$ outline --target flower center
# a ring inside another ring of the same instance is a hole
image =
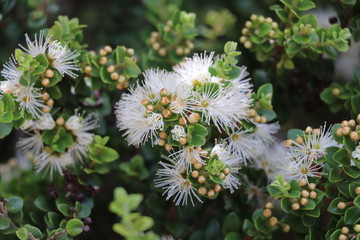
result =
[[[309,173],[309,169],[304,167],[302,168],[301,169],[301,173],[304,174],[308,174]]]

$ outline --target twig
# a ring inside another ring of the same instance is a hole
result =
[[[64,229],[61,231],[56,233],[52,236],[49,238],[46,239],[48,240],[54,240],[55,239],[66,232],[66,230]]]

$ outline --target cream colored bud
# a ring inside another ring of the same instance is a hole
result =
[[[272,18],[268,17],[264,20],[268,23],[271,24],[273,22]]]
[[[85,69],[85,73],[91,73],[92,69],[92,67],[90,66],[86,66]]]
[[[308,126],[307,128],[306,126],[305,133],[308,134],[312,133],[313,129],[312,127]]]
[[[342,133],[343,135],[347,135],[350,134],[351,130],[350,127],[343,127],[342,129]]]
[[[162,131],[160,132],[159,133],[159,137],[165,139],[166,139],[168,135],[167,134],[166,132]]]
[[[360,224],[356,224],[354,227],[355,232],[360,233]]]
[[[247,28],[243,28],[241,31],[242,35],[247,35],[249,33],[249,29]]]
[[[358,195],[360,195],[360,187],[356,187],[355,189],[355,193]]]
[[[248,112],[250,117],[252,118],[255,117],[257,113],[255,109],[250,109]]]
[[[158,51],[161,47],[160,43],[157,42],[152,44],[152,48],[156,51]]]
[[[47,78],[51,78],[54,77],[54,71],[50,69],[47,69],[45,73],[45,75]]]
[[[294,142],[290,139],[286,139],[288,140],[283,141],[283,145],[287,147],[290,147],[293,143]]]
[[[268,34],[269,37],[275,37],[276,36],[276,32],[274,30],[270,30]]]
[[[150,104],[146,106],[147,111],[151,111],[150,112],[154,110],[154,106],[151,104]]]
[[[215,196],[215,191],[212,189],[211,189],[207,192],[207,196],[211,198]]]
[[[50,85],[50,81],[49,78],[45,78],[41,80],[41,82],[42,86],[47,87]]]
[[[160,56],[166,56],[167,52],[167,50],[165,48],[161,48],[161,50],[160,48],[158,52]]]
[[[194,168],[198,170],[202,168],[204,166],[200,163],[198,162],[194,164]]]
[[[161,137],[158,141],[158,145],[161,146],[165,146],[166,142],[167,143],[165,139],[161,139]]]
[[[198,178],[200,174],[199,175],[199,171],[195,170],[193,172],[192,170],[191,176],[194,178]]]
[[[99,55],[102,56],[106,56],[107,55],[107,51],[104,49],[100,49],[99,51]]]
[[[339,202],[337,206],[337,207],[341,210],[345,209],[347,205],[346,204],[345,202]]]
[[[301,196],[305,198],[308,198],[310,195],[309,191],[305,190],[302,190],[301,192]]]
[[[320,136],[320,129],[319,128],[315,128],[314,130],[313,128],[313,134],[318,135],[316,136]]]
[[[200,114],[196,113],[191,113],[188,118],[190,122],[191,123],[193,124],[198,122],[200,119]]]
[[[300,136],[296,138],[295,141],[295,142],[299,144],[303,144],[304,142],[304,141],[303,137]]]
[[[254,117],[254,120],[255,122],[260,123],[261,121],[261,116],[257,115]]]
[[[214,186],[215,193],[216,192],[220,192],[222,189],[221,185],[217,184]]]
[[[342,135],[343,137],[342,128],[337,128],[336,131],[336,135],[341,137]]]
[[[229,174],[231,170],[229,170],[231,169],[227,167],[223,169],[223,173],[227,175]]]
[[[268,122],[267,121],[267,118],[265,116],[261,116],[261,121],[259,122],[264,123]]]
[[[181,137],[179,140],[179,142],[181,145],[185,145],[187,143],[187,139],[185,137]]]
[[[310,197],[312,199],[316,199],[317,197],[317,193],[315,191],[311,191],[310,194],[309,198]]]
[[[120,83],[124,83],[126,81],[126,77],[125,76],[121,74],[120,76],[119,74],[118,81]]]
[[[293,203],[292,205],[292,209],[295,210],[295,211],[300,209],[300,207],[299,203]]]
[[[43,107],[42,110],[44,113],[49,113],[50,112],[50,108],[48,107]]]
[[[201,176],[198,177],[198,181],[200,184],[204,184],[206,182],[206,178],[205,177],[201,175]]]
[[[41,96],[42,100],[47,101],[49,98],[50,97],[48,93],[47,92],[43,92],[42,94],[42,98]]]
[[[340,94],[340,89],[338,88],[333,88],[332,90],[332,94],[336,97],[338,97]]]
[[[130,56],[134,55],[134,49],[133,48],[129,48],[126,50],[126,54]]]
[[[54,100],[50,98],[46,101],[46,105],[52,107],[54,104]]]
[[[114,65],[110,65],[107,67],[107,71],[110,73],[113,73],[115,70],[115,66]]]
[[[184,49],[180,47],[179,47],[177,48],[176,49],[176,54],[180,56],[184,54]]]
[[[272,24],[272,28],[277,29],[278,27],[278,23],[276,22],[272,22],[271,26]]]
[[[300,204],[303,205],[307,205],[309,203],[307,198],[301,198],[300,200]]]
[[[340,234],[338,239],[341,240],[347,240],[348,239],[346,235],[342,234]]]
[[[305,178],[301,178],[300,180],[299,178],[299,184],[301,187],[305,187],[307,184],[307,182]]]
[[[184,125],[186,125],[186,121],[187,122],[185,118],[181,117],[179,119],[179,124],[183,126]]]
[[[259,22],[262,23],[266,20],[265,19],[263,16],[259,16],[258,19]]]
[[[314,183],[309,183],[308,186],[309,189],[313,191],[314,190],[316,189],[316,184]]]
[[[99,62],[101,65],[105,65],[106,64],[108,60],[107,57],[103,57],[105,56],[101,57],[100,56]]]
[[[356,121],[353,119],[352,119],[348,121],[348,126],[351,128],[355,128],[356,124]]]
[[[264,209],[263,212],[263,216],[266,218],[268,218],[272,216],[272,211],[269,209]]]
[[[348,125],[348,121],[345,120],[341,122],[341,126],[343,127],[347,127]]]
[[[60,126],[64,125],[65,121],[63,117],[60,117],[56,119],[56,124]]]
[[[273,226],[277,225],[278,221],[279,220],[275,217],[271,217],[269,221],[269,223],[272,227]]]
[[[350,229],[347,227],[345,226],[341,228],[341,233],[342,233],[346,235],[350,232]]]
[[[239,40],[241,43],[245,43],[247,41],[247,37],[243,36],[241,36]]]
[[[199,187],[198,191],[199,195],[203,196],[207,194],[207,189],[204,187]]]
[[[170,110],[167,109],[163,111],[162,114],[164,118],[170,118],[172,114]]]
[[[250,28],[252,26],[252,22],[250,21],[246,21],[245,23],[245,27],[248,28]]]
[[[165,144],[165,147],[166,151],[170,152],[172,150],[172,146],[168,144]]]
[[[253,13],[250,17],[251,20],[253,21],[257,20],[258,16],[254,14]]]
[[[113,74],[112,72],[110,76],[112,80],[118,80],[119,76],[119,74],[117,72],[113,72]]]
[[[273,209],[273,207],[274,207],[272,202],[267,202],[265,206],[267,209]]]
[[[165,31],[163,32],[168,32],[172,29],[171,28],[170,26],[165,26],[163,30]]]
[[[184,48],[184,54],[186,55],[190,54],[191,50],[190,48]]]
[[[282,231],[286,233],[290,231],[290,226],[287,224],[286,224],[282,226]]]
[[[104,47],[104,49],[107,53],[111,53],[113,50],[111,46],[108,45]]]

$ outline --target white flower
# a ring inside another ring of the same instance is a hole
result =
[[[135,97],[131,94],[127,94],[124,98],[117,103],[115,112],[117,120],[117,126],[121,132],[123,130],[125,131],[123,135],[129,143],[134,145],[138,147],[143,144],[147,141],[149,137],[154,141],[157,139],[157,132],[163,129],[164,125],[163,118],[161,114],[151,112],[147,112],[145,107],[141,105],[141,103],[137,102]]]
[[[264,144],[268,144],[273,142],[274,141],[274,137],[273,135],[280,129],[280,125],[277,122],[273,123],[256,123],[254,122],[256,129],[254,133],[254,138],[257,140],[264,142]]]
[[[353,151],[351,155],[352,155],[352,157],[358,160],[360,160],[360,146],[357,146],[354,151]]]
[[[34,41],[31,41],[28,35],[29,34],[25,34],[27,48],[26,48],[19,44],[20,47],[24,50],[26,54],[30,54],[33,57],[35,57],[39,55],[40,54],[45,54],[47,49],[49,46],[49,44],[51,36],[47,36],[44,40],[44,30],[40,31],[39,37],[37,39],[37,34],[35,34],[35,35]]]
[[[176,141],[179,141],[181,137],[185,137],[188,135],[185,132],[184,126],[183,128],[181,125],[175,125],[173,129],[171,131],[172,135],[172,139]]]
[[[240,69],[240,75],[235,79],[231,80],[231,82],[235,89],[240,92],[244,94],[247,94],[252,92],[252,89],[253,85],[248,82],[252,79],[246,77],[250,74],[246,71],[246,67],[244,66],[243,65]]]
[[[231,173],[227,175],[222,184],[221,184],[224,189],[230,189],[231,194],[232,193],[237,189],[240,184],[239,180],[232,174]]]
[[[325,125],[320,128],[320,133],[319,135],[312,133],[305,136],[303,142],[300,144],[294,141],[293,142],[294,146],[289,147],[291,152],[290,155],[298,161],[305,161],[310,160],[314,161],[326,154],[326,149],[333,146],[339,147],[340,145],[333,139],[331,127],[330,126],[327,130]]]
[[[222,162],[226,164],[230,169],[231,173],[229,173],[224,180],[221,186],[225,189],[230,189],[231,194],[232,193],[237,189],[240,184],[239,180],[235,177],[232,173],[237,173],[240,168],[240,162],[241,162],[240,158],[236,155],[232,154],[228,151],[227,147],[223,141],[222,143],[218,144],[216,144],[213,148],[211,152],[211,156],[212,155],[216,154]]]
[[[44,113],[41,108],[48,107],[43,104],[43,99],[42,101],[43,94],[41,93],[39,88],[36,88],[31,86],[27,86],[19,85],[15,91],[13,93],[14,96],[16,96],[15,100],[19,103],[19,107],[22,112],[26,111],[36,118],[38,118],[44,114]]]
[[[72,71],[78,71],[79,69],[77,66],[77,60],[75,60],[80,54],[75,51],[76,50],[72,51],[67,48],[67,47],[62,45],[59,41],[54,41],[49,44],[48,51],[48,56],[52,61],[51,63],[53,67],[59,71],[62,76],[65,74],[73,78],[79,76]]]
[[[211,52],[207,57],[206,52],[203,54],[196,54],[191,58],[186,58],[185,61],[180,63],[173,68],[176,73],[180,75],[182,81],[187,84],[191,86],[201,83],[212,82],[221,83],[222,79],[217,77],[211,76],[209,71],[209,67],[213,66],[213,60],[214,52]]]
[[[269,181],[270,181],[274,180],[277,175],[281,174],[284,168],[285,163],[293,159],[289,159],[288,153],[286,149],[284,148],[282,144],[275,144],[273,145],[268,147],[266,151],[262,152],[258,157],[254,158],[255,167],[259,169],[263,169],[266,174]]]
[[[174,201],[176,205],[187,205],[189,198],[194,207],[194,198],[200,202],[202,202],[198,196],[195,188],[188,179],[186,179],[183,175],[187,171],[183,168],[176,167],[172,164],[168,163],[160,162],[160,164],[163,168],[159,169],[156,174],[158,179],[155,179],[155,187],[161,188],[166,191],[162,195],[167,194],[166,200],[170,199],[170,198],[174,197]]]
[[[187,171],[191,171],[192,167],[192,163],[193,164],[198,162],[204,165],[206,165],[205,161],[202,159],[202,155],[204,150],[199,150],[196,148],[192,146],[187,146],[187,147],[179,149],[179,150],[169,155],[169,159],[170,157],[175,163],[176,161],[176,166],[182,169],[186,169]]]
[[[11,82],[14,84],[18,84],[19,82],[19,80],[23,73],[23,71],[18,70],[16,66],[17,66],[17,62],[14,57],[13,54],[9,59],[9,61],[4,64],[4,67],[2,71],[1,72],[2,76],[7,80],[9,80],[6,82]],[[7,87],[3,87],[1,83],[1,90],[4,92],[6,92],[10,89]],[[2,83],[4,83],[3,81]]]
[[[293,179],[298,181],[299,179],[304,178],[305,178],[308,183],[308,177],[314,177],[321,178],[321,177],[324,173],[318,171],[322,168],[322,164],[317,164],[313,161],[311,160],[299,161],[288,160],[290,161],[284,162],[284,167],[282,171],[278,174],[283,174],[286,180],[288,181]]]
[[[66,168],[68,166],[73,163],[73,160],[71,155],[68,151],[61,153],[54,153],[50,148],[46,147],[45,147],[40,155],[35,158],[35,164],[37,169],[36,172],[37,174],[41,172],[41,171],[50,172],[50,176],[52,177],[53,173],[54,170],[58,172],[62,175],[63,174],[62,170]]]
[[[77,160],[82,161],[82,157],[87,155],[88,151],[88,145],[93,142],[94,134],[87,132],[98,128],[98,121],[91,114],[85,117],[82,116],[76,112],[73,116],[69,117],[67,121],[65,122],[65,126],[67,129],[72,131],[72,133],[75,137],[74,145],[68,149],[73,159]]]
[[[237,123],[242,119],[246,118],[248,109],[251,102],[249,98],[245,95],[241,93],[234,90],[231,86],[217,90],[215,87],[217,85],[208,85],[204,87],[202,92],[197,94],[195,101],[195,105],[193,108],[194,111],[198,111],[202,113],[202,118],[208,125],[212,121],[218,129],[220,131],[226,128],[235,128]]]
[[[48,113],[43,115],[40,118],[33,122],[33,125],[30,127],[33,129],[47,130],[51,130],[51,129],[55,128],[56,124],[51,114]]]
[[[248,160],[249,160],[256,154],[257,148],[258,146],[262,146],[262,143],[261,143],[253,138],[252,134],[249,133],[249,130],[238,130],[238,131],[231,133],[229,137],[225,140],[228,142],[229,151],[237,155],[242,159],[243,159],[245,165],[246,165]]]
[[[44,144],[41,135],[39,131],[37,131],[33,134],[28,133],[29,137],[22,138],[18,141],[17,146],[19,149],[21,151],[25,153],[27,152],[31,152],[35,155],[33,156],[37,156],[41,153],[44,146]]]

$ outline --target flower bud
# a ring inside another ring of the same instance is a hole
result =
[[[188,116],[190,117],[188,118],[190,122],[191,123],[193,124],[198,122],[200,119],[200,114],[196,113],[192,113]]]
[[[165,139],[166,139],[168,135],[167,134],[166,132],[162,131],[160,132],[159,133],[159,137]]]
[[[308,187],[310,190],[315,190],[316,188],[316,184],[314,183],[310,183],[309,182]]]
[[[107,51],[104,49],[100,49],[99,51],[99,55],[102,56],[106,56],[107,55]]]
[[[165,147],[166,151],[170,152],[172,150],[172,146],[168,144],[165,144]]]
[[[305,190],[302,190],[301,192],[301,196],[305,198],[308,198],[310,195],[309,191]]]
[[[104,49],[107,53],[111,53],[113,50],[111,46],[108,45],[104,47]]]
[[[308,204],[308,199],[306,198],[301,198],[300,200],[300,204],[305,206],[306,205]]]
[[[50,85],[50,81],[49,78],[45,78],[41,80],[41,82],[42,86],[47,87]]]
[[[56,124],[60,126],[64,125],[65,122],[63,117],[60,117],[56,119]]]
[[[272,214],[272,211],[269,209],[264,209],[263,211],[263,215],[265,218],[269,218]]]
[[[51,78],[54,77],[54,71],[50,69],[47,69],[45,73],[45,75],[47,78]]]
[[[310,198],[312,199],[316,199],[317,197],[317,193],[315,191],[311,191],[310,194]]]
[[[198,178],[199,176],[199,171],[195,170],[193,172],[192,170],[191,176],[194,178]]]
[[[92,67],[90,66],[86,66],[85,69],[85,73],[91,73],[92,69]]]
[[[345,226],[341,228],[341,233],[342,233],[347,235],[350,231],[351,230],[347,227]]]
[[[347,205],[346,204],[345,202],[339,202],[337,206],[337,207],[341,210],[345,209]]]
[[[201,175],[201,176],[198,177],[198,181],[200,184],[204,184],[206,182],[206,178],[205,177]]]
[[[222,189],[221,185],[217,184],[216,184],[214,188],[215,192],[220,192]]]
[[[300,209],[300,207],[299,203],[293,203],[292,205],[292,209],[295,210],[295,211]]]
[[[211,189],[207,192],[207,196],[211,198],[215,196],[215,191]]]
[[[101,65],[105,65],[106,64],[108,60],[107,57],[103,57],[105,56],[101,57],[100,56],[99,62]]]
[[[271,217],[269,221],[269,223],[271,226],[275,226],[278,222],[278,219],[275,217]]]
[[[165,146],[166,142],[166,140],[165,139],[161,139],[161,137],[158,141],[158,145],[161,146]]]
[[[265,206],[267,209],[273,209],[273,203],[269,202],[267,202]]]
[[[333,88],[332,90],[332,94],[336,97],[338,97],[340,93],[340,90],[337,88]]]
[[[110,65],[107,67],[107,71],[110,73],[113,73],[115,70],[115,66],[114,65]]]
[[[162,49],[159,49],[158,54],[161,56],[166,56],[167,52],[168,51],[164,48],[160,48]]]
[[[202,186],[203,187],[199,187],[198,191],[199,195],[203,196],[206,195],[207,191],[207,189],[206,188]]]

